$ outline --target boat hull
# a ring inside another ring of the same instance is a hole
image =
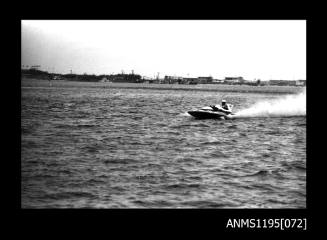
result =
[[[226,114],[222,112],[206,111],[198,110],[194,110],[196,111],[188,111],[188,115],[189,114],[194,117],[200,119],[224,119],[231,118],[230,114]]]

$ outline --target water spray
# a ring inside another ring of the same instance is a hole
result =
[[[239,111],[235,113],[235,117],[271,117],[294,116],[306,116],[306,90],[296,95],[288,95],[274,100],[264,101],[256,103],[250,107]]]

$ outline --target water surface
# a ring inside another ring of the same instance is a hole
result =
[[[229,120],[197,120],[187,114],[187,110],[214,104],[224,95],[234,106],[235,111],[251,106],[255,102],[280,98],[279,94],[258,93],[197,91],[122,88],[46,86],[22,86],[21,134],[22,138],[21,158],[22,164],[22,208],[29,208],[174,208],[306,208],[306,116],[262,118],[258,117]]]

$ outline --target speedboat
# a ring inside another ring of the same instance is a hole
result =
[[[188,111],[188,115],[189,114],[194,117],[200,119],[229,119],[233,118],[233,113],[224,109],[219,105],[212,105],[214,106],[204,107],[203,108],[196,110]],[[233,107],[233,105],[229,104],[228,105],[231,110]]]

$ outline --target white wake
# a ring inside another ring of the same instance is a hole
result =
[[[235,117],[269,117],[292,116],[306,116],[306,90],[296,95],[288,95],[274,100],[258,102],[248,108],[239,111],[235,113]]]

